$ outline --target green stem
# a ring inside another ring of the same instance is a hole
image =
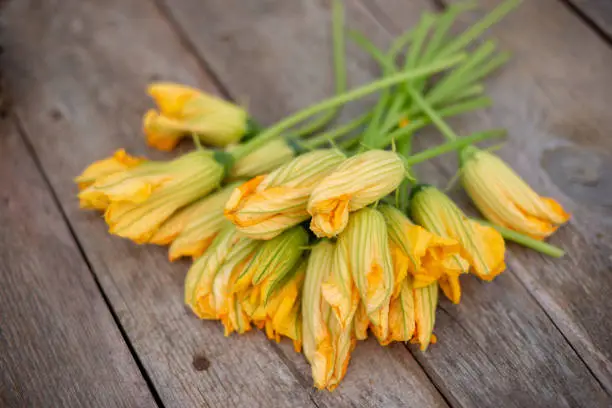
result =
[[[411,88],[409,88],[408,91],[417,105],[421,106],[420,107],[438,128],[443,135],[449,140],[453,140],[457,139],[457,135],[442,119],[439,115],[425,100],[420,94]]]
[[[478,37],[492,25],[496,23],[504,17],[509,12],[520,4],[522,0],[507,0],[501,4],[479,21],[474,24],[467,30],[460,35],[448,45],[441,50],[437,57],[445,57],[463,49]]]
[[[303,141],[297,142],[302,146],[308,149],[315,148],[327,143],[331,140],[335,140],[358,128],[360,126],[367,122],[372,117],[372,112],[368,112],[350,121],[345,124],[332,129],[326,132],[322,133]]]
[[[389,133],[381,143],[377,145],[379,148],[383,148],[389,145],[394,141],[400,141],[404,138],[409,136],[416,131],[431,123],[431,119],[427,117],[419,117],[421,118],[414,119],[406,126],[402,128],[399,128]],[[449,117],[490,106],[491,100],[487,97],[482,97],[458,103],[441,109],[438,114],[442,117]],[[395,121],[395,123],[399,122],[401,115],[398,115]],[[387,134],[386,130],[382,133]]]
[[[466,146],[492,138],[501,137],[505,135],[505,129],[495,129],[482,132],[475,133],[469,136],[463,137],[421,152],[406,158],[406,164],[412,165],[426,161],[438,156],[454,151],[459,150]]]
[[[489,226],[497,230],[501,234],[504,239],[514,242],[541,253],[556,258],[564,257],[565,252],[563,249],[547,243],[537,240],[526,235],[492,223],[484,220],[477,219],[473,220],[484,225]]]
[[[335,82],[335,95],[341,94],[346,91],[346,72],[345,55],[344,26],[344,8],[341,0],[334,0],[333,4],[332,19],[333,43],[334,68]],[[292,132],[288,137],[293,138],[299,138],[311,134],[324,127],[335,117],[342,106],[337,106],[329,110],[317,118],[306,125]]]
[[[456,55],[448,59],[440,60],[419,68],[389,76],[369,83],[365,85],[310,106],[296,113],[285,118],[268,128],[264,130],[258,135],[246,143],[237,147],[232,153],[235,160],[238,160],[277,137],[284,131],[318,113],[352,101],[370,94],[382,89],[389,87],[407,80],[429,75],[450,68],[463,60],[466,56],[462,54]]]

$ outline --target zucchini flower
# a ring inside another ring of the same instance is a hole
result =
[[[148,242],[160,245],[170,245],[169,252],[169,260],[173,261],[183,256],[190,256],[195,259],[201,255],[209,246],[217,234],[227,222],[223,215],[223,209],[226,201],[237,184],[229,185],[210,195],[200,199],[178,211],[162,224]]]
[[[273,239],[263,242],[259,248],[256,255],[253,259],[236,279],[232,287],[233,292],[237,293],[245,290],[250,286],[259,287],[260,302],[265,305],[268,301],[272,293],[282,284],[283,280],[288,274],[294,270],[301,258],[304,248],[308,242],[308,235],[302,227],[297,226],[284,232]]]
[[[189,306],[198,317],[202,319],[216,319],[217,317],[213,295],[213,282],[217,272],[227,259],[230,252],[240,239],[240,235],[232,225],[228,223],[216,237],[204,254],[193,263],[186,276],[184,298],[185,304]]]
[[[243,234],[254,239],[270,239],[278,235],[285,230],[306,220],[309,216],[306,207],[310,194],[315,185],[345,159],[345,155],[335,150],[327,149],[314,151],[300,156],[267,175],[258,176],[236,188],[227,203],[225,209],[225,215]]]
[[[242,158],[236,161],[230,171],[230,179],[251,178],[263,174],[267,174],[290,161],[294,158],[295,152],[284,139],[280,138],[271,141]]]
[[[293,341],[295,351],[300,352],[302,341],[302,325],[301,296],[306,270],[306,262],[302,261],[280,280],[269,280],[268,286],[274,287],[266,301],[261,301],[260,305],[249,315],[255,325],[264,329],[268,338],[280,342],[280,336],[286,336]],[[245,310],[253,306],[252,299],[260,296],[256,287],[246,291],[248,299],[246,303]]]
[[[561,225],[569,220],[570,215],[564,211],[561,205],[551,198],[540,196],[497,156],[474,147],[468,147],[463,150],[461,156],[461,177],[463,186],[475,204],[485,217],[497,224],[541,240],[549,236]]]
[[[435,342],[435,337],[433,333],[435,322],[435,313],[438,301],[438,283],[434,283],[422,288],[414,289],[413,293],[414,297],[415,331],[413,342],[420,344],[420,350],[425,351],[431,342]]]
[[[81,198],[91,195],[95,197],[105,197],[110,202],[104,214],[110,233],[130,239],[137,243],[146,243],[169,217],[179,209],[205,196],[219,186],[224,172],[223,167],[207,151],[195,151],[171,162],[165,163],[148,162],[129,170],[106,177],[80,193]]]
[[[97,161],[88,166],[74,181],[78,184],[79,190],[83,190],[90,186],[100,179],[111,174],[117,173],[136,166],[146,161],[146,159],[131,156],[126,153],[124,149],[119,149],[111,157]],[[85,202],[80,206],[86,209],[89,203]]]
[[[501,235],[493,228],[481,225],[474,221],[468,219],[462,211],[444,194],[432,186],[423,185],[414,189],[411,201],[411,209],[412,217],[416,222],[439,236],[456,240],[461,245],[460,254],[469,264],[476,275],[482,279],[489,281],[505,270],[506,266],[504,260],[505,244]],[[458,288],[452,288],[450,292],[458,290]]]
[[[370,150],[347,159],[332,172],[318,183],[312,192],[308,204],[308,211],[312,216],[310,228],[318,237],[333,237],[343,231],[347,224],[350,212],[356,211],[384,197],[398,188],[405,175],[405,168],[402,158],[394,152],[379,150]]]
[[[398,285],[397,295],[391,301],[389,309],[389,336],[381,342],[382,346],[388,344],[394,341],[403,342],[410,341],[413,337],[416,328],[413,280],[411,276],[406,276]]]
[[[371,208],[365,208],[352,215],[345,230],[338,238],[338,247],[345,246],[350,249],[349,265],[351,273],[372,328],[379,338],[386,338],[388,334],[388,308],[393,290],[394,276],[392,261],[389,247],[385,220],[381,213]]]
[[[346,373],[350,359],[350,355],[356,345],[356,337],[353,328],[352,316],[349,324],[342,325],[335,315],[330,315],[328,319],[328,324],[334,355],[333,370],[327,382],[327,389],[332,392],[344,377]]]
[[[158,149],[168,151],[172,150],[183,137],[194,134],[207,144],[215,146],[225,146],[229,144],[238,142],[248,131],[248,116],[245,110],[231,103],[187,86],[171,83],[153,83],[148,88],[148,93],[155,101],[160,111],[150,110],[143,117],[143,128],[149,145]]]
[[[350,242],[346,239],[339,239],[335,249],[332,269],[329,275],[324,281],[321,288],[322,294],[327,303],[329,303],[341,328],[344,328],[351,322],[359,304],[360,297],[351,275],[350,258],[351,257]]]
[[[460,255],[461,247],[456,240],[438,236],[413,223],[400,210],[388,205],[382,205],[378,209],[386,219],[389,236],[389,243],[393,260],[395,276],[395,288],[393,298],[397,296],[402,287],[401,283],[406,277],[409,272],[414,279],[410,284],[416,288],[424,287],[438,281],[446,296],[454,303],[459,303],[460,297],[459,275],[465,272],[470,267]]]
[[[333,264],[334,244],[328,241],[321,241],[313,247],[308,262],[302,296],[302,319],[303,329],[302,333],[304,354],[311,366],[314,383],[317,388],[322,389],[326,387],[334,372],[335,358],[331,334],[326,322],[332,313],[330,308],[324,300],[321,293],[321,286],[325,278],[330,272]]]

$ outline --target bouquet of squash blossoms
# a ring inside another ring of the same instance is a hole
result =
[[[360,33],[351,32],[351,38],[380,64],[382,77],[360,88],[345,91],[343,10],[340,1],[333,3],[333,39],[337,94],[263,129],[240,107],[187,86],[170,83],[152,83],[147,91],[158,107],[144,114],[143,125],[148,145],[169,151],[184,137],[192,137],[197,149],[165,163],[134,157],[119,149],[112,157],[90,164],[78,178],[80,207],[102,211],[110,233],[136,242],[169,246],[169,259],[194,258],[185,280],[184,301],[199,318],[220,320],[227,335],[260,328],[274,341],[287,336],[310,363],[315,387],[333,390],[345,375],[353,348],[371,333],[383,346],[395,341],[417,343],[423,351],[434,341],[435,314],[440,290],[453,304],[461,301],[461,277],[468,273],[488,282],[504,271],[505,237],[552,256],[562,256],[562,250],[541,242],[570,218],[556,201],[538,195],[497,156],[472,144],[502,134],[496,129],[458,137],[444,119],[489,105],[481,80],[508,60],[492,41],[476,41],[484,30],[517,5],[517,1],[507,1],[461,34],[450,35],[456,17],[474,6],[460,3],[437,15],[426,13],[415,28],[396,39],[386,52],[379,49]],[[446,194],[432,185],[418,183],[411,166],[452,151],[459,152],[461,184],[488,222],[468,218]],[[345,124],[323,131],[341,105],[375,92],[380,96],[371,110]],[[410,143],[419,129],[432,124],[448,139],[445,143],[413,154]]]

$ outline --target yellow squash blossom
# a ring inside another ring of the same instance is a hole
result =
[[[231,184],[218,191],[195,202],[180,210],[165,221],[148,242],[160,245],[169,245],[169,260],[173,261],[184,256],[190,256],[195,259],[204,252],[227,221],[223,216],[223,208],[232,191],[236,184]]]
[[[165,171],[160,173],[154,169],[151,170],[155,182],[151,181],[147,174],[111,175],[80,193],[84,194],[91,189],[96,189],[96,193],[106,194],[110,202],[105,213],[105,219],[109,227],[109,233],[130,239],[137,243],[147,243],[162,224],[176,211],[206,195],[218,187],[223,175],[223,167],[213,159],[209,152],[201,151],[196,151],[172,162],[159,164]],[[154,163],[144,163],[133,171],[145,165],[149,166]],[[129,173],[133,170],[128,170],[123,173]],[[124,199],[116,199],[117,195]],[[108,179],[114,179],[114,183]],[[145,194],[146,198],[142,199]]]
[[[214,302],[212,285],[216,274],[222,264],[226,261],[231,250],[240,239],[240,235],[232,225],[228,224],[216,237],[213,242],[201,257],[194,262],[186,275],[184,287],[184,301],[193,311],[196,315],[202,319],[215,319],[217,315]]]
[[[230,171],[230,178],[235,180],[241,178],[251,178],[262,174],[266,174],[274,170],[290,161],[294,158],[295,152],[284,139],[280,138],[271,141],[242,158],[236,161]]]
[[[302,321],[303,329],[302,333],[304,353],[311,366],[313,380],[316,387],[320,389],[327,387],[328,383],[334,372],[335,357],[331,334],[327,324],[328,317],[332,313],[330,308],[323,299],[321,292],[321,286],[324,279],[330,272],[333,264],[334,244],[328,241],[321,241],[313,247],[308,262],[302,296]]]
[[[252,310],[249,315],[255,325],[265,329],[266,334],[269,338],[278,342],[281,336],[285,336],[291,339],[297,352],[301,351],[302,337],[302,323],[301,296],[307,262],[303,261],[281,279],[266,285],[273,285],[274,289],[264,302],[256,286],[246,290],[243,300],[245,310]],[[254,305],[254,298],[260,298],[259,304],[255,309],[251,309]]]
[[[248,129],[248,117],[245,110],[231,103],[190,87],[173,83],[153,83],[148,88],[148,92],[157,104],[159,111],[149,110],[143,117],[143,127],[149,146],[168,151],[173,149],[182,137],[195,134],[205,143],[215,146],[225,146],[239,141]]]
[[[549,236],[561,225],[569,220],[570,215],[564,211],[561,205],[551,198],[540,196],[497,156],[474,147],[470,147],[463,150],[461,156],[461,177],[463,186],[476,205],[486,218],[497,224],[517,231],[538,239],[543,239]]]
[[[237,276],[232,288],[233,292],[240,292],[246,289],[250,286],[256,286],[260,287],[261,303],[267,303],[270,295],[276,290],[286,276],[293,270],[300,260],[304,249],[308,242],[308,235],[302,227],[297,226],[284,232],[280,235],[272,239],[262,243],[256,255],[239,276]]]
[[[350,359],[350,355],[356,345],[356,338],[353,327],[352,316],[351,321],[344,325],[341,324],[334,314],[330,314],[327,323],[330,334],[334,355],[333,370],[328,379],[326,387],[329,391],[333,391],[344,377],[346,373]]]
[[[357,340],[363,340],[367,339],[368,335],[368,330],[370,323],[366,310],[364,303],[360,302],[356,311],[353,322],[355,336]]]
[[[378,150],[371,150],[352,157],[346,160],[327,176],[320,181],[313,190],[308,203],[308,212],[312,215],[311,229],[318,237],[334,237],[346,227],[350,212],[358,210],[384,197],[396,189],[404,178],[405,168],[401,157],[393,152]]]
[[[506,266],[504,261],[505,249],[505,244],[501,235],[493,228],[481,225],[467,218],[463,212],[444,194],[434,187],[425,185],[414,188],[411,202],[412,218],[418,223],[437,235],[458,241],[461,246],[460,254],[470,265],[474,273],[483,280],[489,281],[493,279],[504,270]],[[459,289],[455,288],[450,291]]]
[[[145,159],[131,156],[126,153],[124,149],[119,149],[111,157],[97,161],[88,166],[74,181],[78,184],[79,190],[83,190],[90,186],[98,180],[105,176],[125,170],[136,166],[147,160]],[[87,203],[83,203],[82,208],[87,208]]]
[[[196,172],[204,172],[210,175],[210,179],[218,185],[223,174],[223,167],[215,161],[212,152],[206,151],[194,151],[171,161],[144,161],[132,167],[100,177],[94,182],[78,194],[82,206],[93,205],[100,202],[109,203],[123,201],[137,203],[145,201],[155,191],[164,188],[187,183]]]
[[[413,290],[414,298],[415,328],[415,335],[413,341],[419,344],[422,351],[426,350],[430,343],[434,340],[433,331],[435,323],[435,313],[438,301],[438,284],[434,283],[425,287]]]
[[[216,318],[220,319],[225,328],[225,336],[229,335],[234,331],[241,333],[250,330],[250,320],[248,315],[242,306],[240,300],[236,294],[232,293],[232,287],[236,278],[248,264],[255,255],[261,242],[242,237],[230,250],[224,262],[217,271],[212,282],[212,294]]]
[[[381,205],[379,210],[385,218],[389,234],[389,241],[394,264],[395,280],[394,298],[398,294],[401,288],[400,282],[410,273],[414,280],[411,284],[417,289],[438,281],[446,296],[454,303],[459,303],[460,297],[459,275],[465,272],[470,267],[460,255],[461,247],[456,240],[438,236],[413,223],[400,210],[388,205]]]
[[[406,342],[411,340],[415,332],[416,326],[415,313],[414,290],[411,276],[406,276],[398,285],[399,289],[396,296],[391,300],[389,311],[389,335],[382,344],[387,344],[393,341]]]
[[[342,328],[346,327],[352,320],[359,304],[359,293],[354,283],[351,273],[351,253],[350,242],[346,239],[339,239],[335,249],[332,269],[329,275],[324,281],[321,288],[323,297],[330,304],[338,322]]]
[[[254,239],[271,239],[287,229],[304,221],[309,217],[306,207],[311,191],[317,183],[345,159],[345,155],[335,150],[328,149],[314,151],[300,156],[267,175],[259,176],[236,188],[227,203],[225,209],[225,216],[244,234]]]
[[[351,217],[345,230],[338,238],[338,247],[345,246],[350,250],[349,266],[352,276],[365,308],[372,327],[377,333],[377,337],[386,338],[388,331],[388,308],[393,290],[394,276],[391,256],[389,247],[385,220],[381,213],[371,208],[365,208],[354,213]]]

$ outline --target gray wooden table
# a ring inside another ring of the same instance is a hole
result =
[[[259,332],[225,338],[219,323],[197,321],[182,305],[182,284],[188,263],[168,264],[164,248],[144,247],[109,235],[98,214],[79,211],[72,180],[88,163],[125,146],[129,152],[164,157],[145,148],[139,119],[150,103],[143,91],[149,81],[164,79],[188,83],[247,104],[254,117],[267,124],[333,92],[328,1],[317,0],[13,0],[1,11],[1,68],[12,106],[0,121],[0,407],[227,407],[231,406],[300,407],[378,406],[383,407],[612,407],[612,7],[607,0],[528,0],[492,32],[503,48],[512,52],[515,58],[487,84],[496,105],[485,112],[453,122],[459,131],[498,126],[509,128],[510,141],[500,152],[538,191],[558,198],[575,216],[550,241],[569,250],[565,259],[553,260],[510,244],[507,259],[510,269],[489,285],[468,277],[462,281],[465,293],[458,307],[442,300],[437,316],[436,333],[440,341],[425,353],[398,343],[384,349],[371,340],[358,344],[343,384],[333,393],[313,390],[307,362],[287,342],[271,343]],[[416,21],[421,12],[441,6],[441,0],[346,0],[348,24],[367,33],[381,46]],[[376,64],[352,45],[348,51],[350,81],[353,86],[375,77]],[[418,169],[426,180],[444,185],[457,168],[453,158],[445,157]],[[354,116],[365,104],[347,107],[343,118]],[[481,0],[482,8],[473,19],[499,0]],[[432,131],[419,138],[440,142]]]

